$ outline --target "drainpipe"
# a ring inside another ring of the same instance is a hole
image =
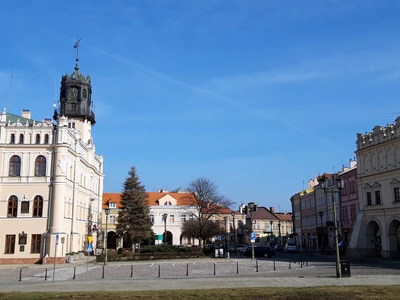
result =
[[[43,236],[41,256],[42,259],[46,256],[47,252],[46,245],[47,247],[47,236],[50,230],[52,214],[51,216],[51,212],[53,199],[52,196],[54,176],[55,158],[55,146],[53,146],[52,149],[51,163],[50,174],[50,182],[49,189],[48,204],[47,219],[46,230]],[[53,129],[52,144],[53,145],[55,144],[56,140],[56,138],[57,126],[55,125]]]
[[[74,168],[73,187],[72,206],[71,228],[70,243],[70,247],[69,251],[72,252],[73,250],[74,232],[75,211],[75,202],[76,184],[76,158],[75,156],[74,163]],[[75,154],[77,154],[77,146],[78,140],[76,140],[75,143]]]

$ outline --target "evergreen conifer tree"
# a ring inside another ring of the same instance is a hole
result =
[[[135,248],[135,244],[138,244],[140,250],[140,244],[145,240],[150,238],[152,234],[152,224],[149,216],[148,195],[145,190],[145,186],[141,184],[135,168],[133,165],[128,173],[129,175],[125,180],[124,185],[124,189],[121,195],[121,201],[120,199],[121,208],[118,215],[116,229],[117,233],[124,234],[124,236],[129,236],[132,246],[133,252]]]

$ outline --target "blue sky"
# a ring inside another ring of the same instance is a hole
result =
[[[375,1],[365,0],[250,0],[152,0],[78,1],[74,4],[48,0],[27,1],[15,0],[3,4],[0,13],[0,99],[9,112],[20,114],[23,108],[29,108],[35,120],[52,116],[56,85],[58,91],[61,75],[73,71],[75,54],[73,45],[78,35],[83,38],[80,45],[80,65],[82,73],[91,75],[97,120],[93,133],[98,152],[105,157],[105,192],[120,192],[130,166],[135,165],[148,191],[178,188],[201,176],[208,177],[220,186],[220,191],[238,204],[252,201],[284,211],[290,211],[290,197],[302,189],[308,180],[321,173],[337,170],[354,155],[356,134],[371,131],[374,126],[392,123],[399,114],[400,78],[400,2],[384,0]],[[10,73],[14,74],[10,98]]]

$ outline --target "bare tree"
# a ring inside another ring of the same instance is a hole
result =
[[[188,206],[196,211],[194,222],[187,226],[183,225],[183,229],[187,231],[189,234],[203,242],[203,248],[206,239],[210,238],[216,235],[216,230],[214,230],[214,223],[210,219],[211,217],[225,213],[227,209],[234,204],[231,200],[224,196],[219,194],[217,185],[206,177],[201,177],[191,181],[187,189],[195,195],[195,197],[187,200]],[[209,225],[211,221],[213,224]]]

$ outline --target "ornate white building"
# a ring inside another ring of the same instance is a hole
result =
[[[24,110],[20,116],[7,113],[5,108],[0,117],[0,250],[0,264],[17,263],[52,263],[55,256],[57,263],[65,263],[65,253],[85,250],[88,235],[92,235],[92,226],[101,222],[101,206],[103,186],[103,157],[96,154],[91,131],[92,127],[95,123],[95,117],[91,109],[92,99],[91,77],[83,77],[77,63],[74,72],[70,75],[62,75],[59,107],[55,110],[54,117],[55,123],[50,119],[34,120],[29,110]]]
[[[386,126],[375,126],[372,132],[368,132],[364,134],[358,134],[357,139],[357,159],[358,165],[357,170],[358,174],[357,178],[359,195],[359,211],[356,222],[348,249],[347,254],[351,256],[367,256],[400,257],[400,116],[395,120],[395,124],[389,124]]]

